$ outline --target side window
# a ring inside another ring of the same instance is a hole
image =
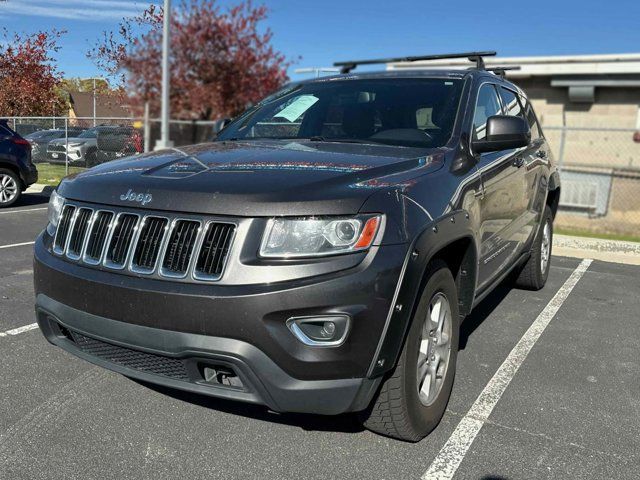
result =
[[[516,93],[503,87],[500,87],[501,96],[507,112],[507,115],[512,116],[518,116],[524,118],[524,114],[523,109]]]
[[[530,127],[532,140],[538,139],[538,138],[542,137],[542,134],[538,124],[536,116],[531,105],[529,101],[522,97],[521,96],[521,100],[525,108],[525,115]]]
[[[492,116],[502,114],[501,107],[495,87],[490,84],[485,84],[480,88],[475,109],[473,125],[473,140],[480,140],[486,138],[486,127],[487,119]]]

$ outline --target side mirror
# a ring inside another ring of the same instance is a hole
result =
[[[496,115],[488,118],[486,126],[486,137],[481,140],[474,141],[472,145],[473,151],[477,153],[491,152],[524,147],[530,144],[531,138],[531,134],[529,126],[526,120],[520,117],[501,115]]]
[[[213,129],[214,139],[218,134],[218,133],[228,125],[231,121],[231,119],[227,117],[216,120],[213,125]]]

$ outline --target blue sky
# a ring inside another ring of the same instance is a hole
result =
[[[484,1],[330,0],[315,1],[295,0],[267,0],[271,15],[266,23],[274,32],[274,46],[291,58],[303,57],[289,72],[292,78],[301,78],[292,72],[295,67],[328,66],[335,60],[374,57],[494,49],[502,56],[640,52],[640,0],[580,0]],[[10,0],[0,3],[0,25],[11,31],[26,32],[54,28],[67,30],[58,59],[61,70],[68,76],[92,76],[100,73],[84,55],[103,31],[115,29],[120,18],[140,12],[150,2],[137,0]],[[235,1],[221,0],[218,4],[229,5]]]

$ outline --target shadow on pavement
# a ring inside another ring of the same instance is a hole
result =
[[[44,194],[24,193],[17,203],[12,206],[12,208],[22,207],[29,206],[37,206],[42,205],[46,206],[49,200],[49,196]]]
[[[152,384],[135,379],[129,379],[145,387],[167,396],[199,406],[214,409],[222,412],[275,423],[299,427],[307,431],[326,431],[348,433],[356,433],[365,430],[358,422],[354,414],[347,414],[332,416],[292,413],[274,413],[264,406],[216,398],[189,392],[185,392],[158,385]]]
[[[292,413],[274,413],[264,406],[216,398],[189,392],[181,391],[131,378],[131,380],[145,387],[167,396],[196,405],[221,411],[227,413],[265,421],[299,427],[308,431],[329,431],[347,433],[356,433],[365,430],[353,414],[347,414],[332,416]],[[459,349],[464,349],[470,336],[478,327],[495,309],[503,300],[513,288],[513,280],[510,276],[482,301],[465,320],[461,327]],[[482,480],[502,480],[504,477],[494,476],[486,476]]]
[[[513,288],[513,280],[510,276],[499,285],[484,299],[475,307],[471,314],[467,316],[461,326],[459,341],[459,350],[464,350],[466,346],[469,337],[495,309],[504,299]]]

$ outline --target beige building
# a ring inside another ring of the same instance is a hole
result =
[[[500,66],[521,68],[506,72],[507,78],[524,89],[533,104],[556,158],[562,165],[563,189],[561,202],[562,212],[558,219],[559,224],[567,228],[628,235],[640,237],[640,53],[624,54],[519,57],[485,57],[487,68]],[[387,69],[469,68],[472,64],[465,59],[388,64]]]

